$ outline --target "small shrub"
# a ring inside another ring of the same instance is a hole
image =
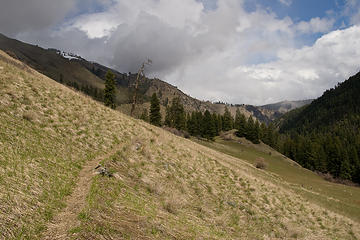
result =
[[[165,126],[164,125],[163,129],[176,135],[179,136],[186,138],[190,138],[190,134],[187,132],[183,130],[179,130],[175,128],[172,128]]]
[[[162,194],[164,191],[160,184],[156,184],[153,183],[149,184],[146,186],[147,191],[150,193],[152,193],[158,195],[162,195]]]
[[[320,176],[325,180],[331,182],[341,184],[350,186],[359,187],[360,185],[349,180],[347,180],[339,178],[335,178],[329,173],[322,173],[317,171],[316,173]]]
[[[190,134],[188,132],[184,131],[184,138],[189,139],[190,138]]]
[[[177,209],[176,204],[172,201],[167,201],[164,206],[164,209],[168,212],[175,215],[177,214]]]
[[[325,180],[330,182],[334,182],[334,180],[333,176],[329,173],[324,173],[326,174],[322,174],[322,176],[324,179]]]
[[[220,134],[219,134],[222,139],[226,141],[231,141],[233,138],[231,133],[227,132],[220,132]]]
[[[35,120],[36,119],[36,115],[32,112],[25,112],[23,115],[23,119],[24,119],[31,122]]]
[[[261,169],[266,169],[267,167],[267,165],[264,159],[262,158],[258,158],[255,164],[255,167]]]
[[[299,233],[298,232],[294,232],[290,234],[290,238],[295,238],[296,240],[299,236]]]

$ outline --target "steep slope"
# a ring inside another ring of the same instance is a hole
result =
[[[117,84],[116,102],[122,112],[130,113],[134,83],[136,78],[136,73],[121,73],[115,70],[94,62],[90,62],[78,56],[71,56],[55,49],[46,49],[9,38],[0,33],[0,49],[30,66],[38,71],[51,78],[66,85],[71,86],[87,94],[100,101],[102,100],[102,91],[106,72],[110,70],[114,73]],[[203,111],[208,110],[211,112],[224,113],[225,104],[214,104],[208,101],[203,101],[193,98],[186,94],[176,87],[157,78],[153,79],[146,78],[141,80],[139,88],[138,101],[139,105],[136,112],[139,116],[143,112],[143,108],[147,108],[149,100],[152,94],[156,92],[160,99],[160,103],[165,107],[174,97],[179,97],[184,105],[186,111],[190,112],[195,111]],[[261,121],[268,122],[277,118],[282,112],[272,110],[267,108],[248,105],[227,105],[234,116],[237,108],[247,116],[253,116]]]
[[[311,203],[291,189],[277,176],[255,168],[242,160],[217,152],[188,140],[180,138],[160,129],[107,108],[85,96],[71,90],[40,74],[0,52],[0,201],[0,232],[3,239],[125,239],[259,239],[263,238],[282,239],[287,238],[320,239],[359,239],[359,223]],[[117,177],[91,176],[89,170],[99,161]],[[63,216],[71,216],[71,223],[62,229],[52,228]],[[75,202],[80,207],[71,207]]]
[[[360,113],[360,73],[358,73],[334,88],[326,91],[322,96],[315,100],[308,106],[297,112],[296,114],[292,114],[291,117],[284,116],[284,120],[280,128],[282,131],[295,130],[299,132],[306,131],[311,131],[315,129],[324,128],[326,129],[335,125],[339,122],[347,119],[351,120],[352,117],[357,117]]]
[[[78,62],[64,57],[56,50],[51,49],[47,50],[40,47],[24,43],[17,40],[8,38],[0,33],[0,49],[30,66],[40,72],[57,81],[61,81],[70,83],[75,82],[80,85],[91,85],[98,88],[102,88],[103,81],[85,68]]]
[[[326,91],[322,96],[315,100],[309,105],[284,115],[280,120],[280,131],[291,135],[294,137],[286,143],[284,148],[286,154],[308,168],[324,172],[329,172],[334,176],[360,183],[360,163],[359,159],[360,153],[360,72],[334,88]]]
[[[89,98],[77,93],[51,80],[36,72],[19,62],[12,60],[1,51],[0,60],[0,166],[0,235],[2,239],[34,239],[44,230],[45,224],[60,209],[64,207],[64,198],[71,193],[80,170],[85,162],[98,156],[118,145],[118,136],[112,132],[122,132],[129,123],[126,118],[113,118],[112,111],[103,107]]]

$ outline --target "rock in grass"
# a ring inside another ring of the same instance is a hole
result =
[[[96,167],[95,168],[95,174],[99,174],[103,176],[114,177],[114,175],[110,172],[108,171],[106,167],[102,167],[100,164]]]

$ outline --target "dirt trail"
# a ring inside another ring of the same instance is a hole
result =
[[[94,175],[94,168],[98,165],[100,161],[107,158],[116,153],[119,149],[118,147],[110,152],[104,155],[102,155],[87,162],[85,164],[79,174],[78,182],[71,195],[67,197],[66,202],[66,206],[59,214],[55,216],[53,220],[48,224],[47,229],[44,233],[42,239],[47,240],[66,239],[70,239],[71,237],[68,232],[71,229],[79,225],[80,221],[76,218],[85,205],[86,197],[90,188],[91,180]]]

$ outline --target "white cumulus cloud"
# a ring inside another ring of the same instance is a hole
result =
[[[335,20],[336,19],[332,19],[315,17],[316,18],[313,18],[309,21],[308,22],[302,21],[297,24],[297,28],[300,32],[305,33],[325,33],[331,30],[333,27]]]
[[[279,2],[287,6],[290,6],[292,4],[292,0],[278,0]]]

